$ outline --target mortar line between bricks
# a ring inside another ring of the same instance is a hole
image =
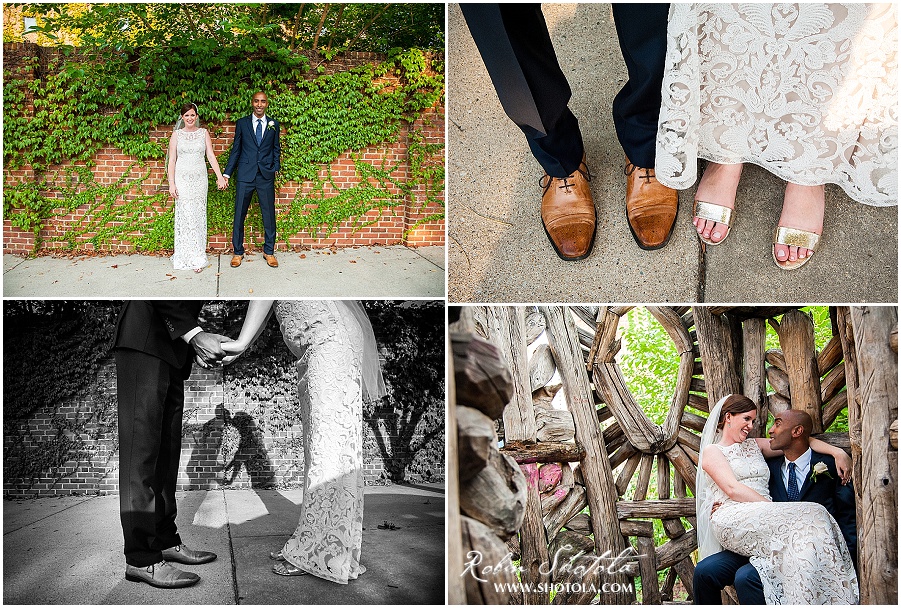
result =
[[[227,495],[225,494],[225,490],[220,490],[225,508],[226,524],[229,552],[231,563],[231,571],[234,605],[239,604],[239,592],[237,579],[236,564],[231,528],[231,524],[228,509]]]
[[[70,506],[51,514],[23,525],[18,528],[3,533],[3,536],[9,535],[22,529],[58,515],[72,508],[74,508],[92,500],[98,498],[98,496],[94,496],[86,500]]]

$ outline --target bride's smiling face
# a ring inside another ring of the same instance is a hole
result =
[[[752,432],[757,413],[753,411],[735,414],[727,413],[725,417],[723,430],[724,438],[727,438],[738,443],[743,442],[749,435]]]
[[[184,114],[182,116],[186,127],[190,128],[194,127],[197,121],[198,116],[195,110],[191,109]]]

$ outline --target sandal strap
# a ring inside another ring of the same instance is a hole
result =
[[[730,225],[733,210],[731,208],[698,200],[695,200],[695,207],[694,216],[698,217],[702,219],[719,223]]]
[[[774,232],[774,243],[789,246],[795,246],[812,250],[815,250],[820,238],[819,234],[799,229],[781,226],[777,226]]]

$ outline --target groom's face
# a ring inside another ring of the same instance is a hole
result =
[[[253,96],[252,102],[253,110],[254,115],[258,118],[262,118],[265,114],[268,107],[268,100],[267,96],[263,93],[258,93]]]

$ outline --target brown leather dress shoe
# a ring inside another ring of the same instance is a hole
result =
[[[563,260],[572,261],[584,259],[591,253],[596,231],[596,213],[590,186],[591,176],[584,158],[577,171],[563,178],[556,178],[546,175],[539,182],[543,190],[541,206],[541,218],[546,233],[557,255]]]
[[[278,266],[278,262],[275,256],[273,255],[264,254],[263,256],[266,262],[270,267],[277,268]]]
[[[653,168],[641,168],[633,165],[627,156],[624,172],[627,177],[626,205],[627,217],[631,232],[639,247],[644,250],[655,250],[664,247],[669,239],[673,229],[678,209],[678,191],[667,187],[658,182]]]
[[[218,556],[214,553],[205,551],[189,549],[185,544],[181,544],[162,551],[162,556],[165,560],[184,564],[193,565],[202,564],[214,561]]]
[[[132,582],[144,582],[152,586],[162,588],[182,588],[191,586],[197,583],[201,578],[196,574],[179,570],[164,560],[146,567],[126,566],[125,579]]]
[[[240,266],[242,262],[243,256],[244,255],[234,255],[230,263],[231,267],[236,268]]]

